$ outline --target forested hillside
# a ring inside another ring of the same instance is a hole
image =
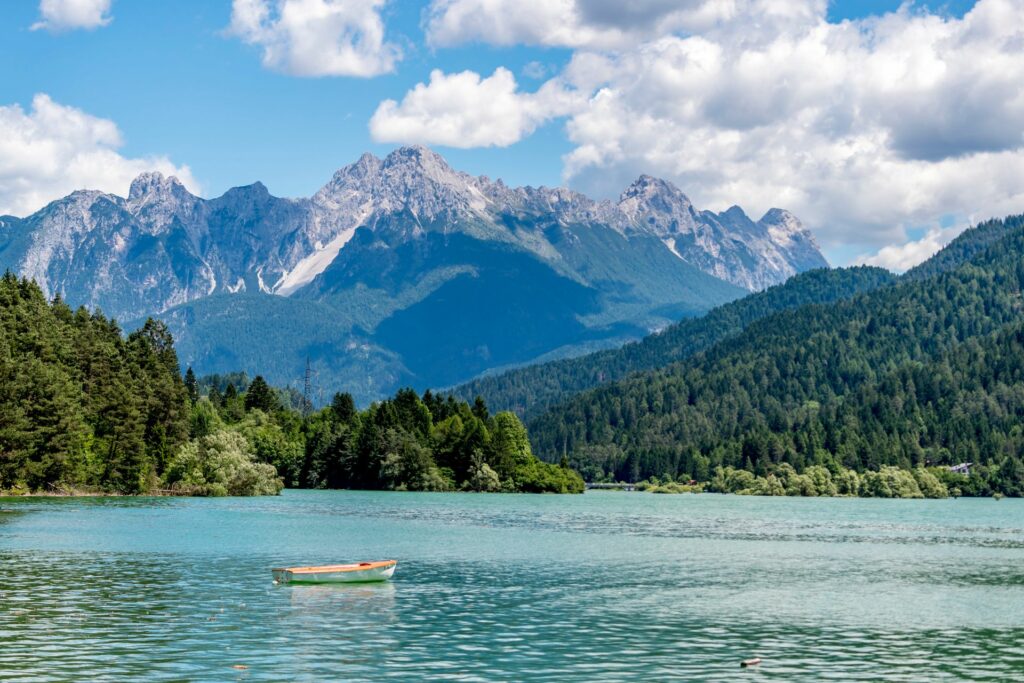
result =
[[[1024,231],[1020,217],[986,224],[964,236],[930,266],[936,274],[928,277],[924,267],[898,284],[829,305],[815,304],[772,315],[688,360],[587,391],[530,424],[537,448],[545,452],[566,452],[589,477],[611,476],[633,480],[653,475],[709,481],[719,466],[766,474],[785,462],[799,471],[813,465],[873,472],[888,464],[906,469],[967,461],[975,464],[965,492],[1020,494],[1022,481],[1021,450],[1024,445],[1024,391],[1019,374],[1020,325],[1024,324]]]
[[[253,495],[278,493],[286,482],[290,486],[483,491],[580,492],[584,485],[578,474],[564,466],[543,463],[533,456],[524,426],[512,412],[491,416],[482,400],[473,405],[405,390],[359,413],[350,394],[336,394],[331,406],[315,413],[293,409],[295,393],[275,390],[261,377],[238,375],[197,379],[190,368],[183,380],[171,336],[162,322],[150,320],[126,338],[115,322],[83,308],[74,311],[59,300],[48,302],[37,284],[6,273],[0,280],[0,493],[59,492],[173,493],[191,495]]]
[[[35,283],[5,273],[0,282],[0,492],[88,491],[143,493],[174,485],[184,457],[200,449],[202,465],[219,477],[203,492],[272,493],[281,489],[273,467],[254,461],[247,446],[229,434],[212,435],[208,442],[193,441],[192,426],[195,422],[188,389],[181,376],[172,338],[162,323],[151,320],[126,337],[114,321],[80,307],[76,312],[59,300],[49,303]]]
[[[682,360],[723,340],[735,336],[751,323],[772,314],[811,303],[825,303],[841,300],[894,282],[897,278],[882,268],[854,267],[835,269],[818,269],[794,276],[785,283],[721,306],[699,318],[686,319],[640,341],[617,348],[574,358],[530,366],[475,380],[454,389],[453,393],[467,400],[480,396],[497,409],[514,411],[529,420],[554,405],[586,389],[622,378],[633,372],[657,368]]]

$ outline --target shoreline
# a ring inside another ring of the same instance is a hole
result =
[[[72,490],[66,491],[48,491],[20,493],[0,490],[0,499],[57,498],[254,498],[273,497],[281,494],[272,494],[245,496],[209,496],[162,490],[133,494],[114,492],[107,492]],[[346,488],[334,489],[293,488],[282,490],[303,491],[342,491],[396,493],[416,493],[483,494],[493,495],[498,494],[532,496],[571,496],[583,495],[583,493],[571,493],[511,491],[474,491],[462,490],[440,491],[417,491],[386,489],[352,489]]]

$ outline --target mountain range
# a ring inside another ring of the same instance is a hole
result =
[[[165,318],[177,338],[181,360],[200,373],[261,369],[273,383],[290,384],[301,378],[307,359],[325,391],[348,390],[364,403],[407,383],[422,387],[450,385],[501,368],[612,346],[784,280],[798,272],[828,266],[811,235],[790,212],[774,208],[755,222],[737,206],[720,213],[698,210],[680,189],[663,180],[641,175],[616,201],[597,201],[565,188],[513,187],[452,169],[441,156],[423,147],[402,147],[381,159],[369,154],[341,169],[311,198],[288,199],[272,196],[262,183],[234,188],[211,200],[192,195],[177,179],[150,172],[135,178],[127,197],[87,190],[77,191],[24,218],[0,216],[0,266],[37,281],[48,295],[61,295],[69,304],[96,307],[131,328],[150,316]]]

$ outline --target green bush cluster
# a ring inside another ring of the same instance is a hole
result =
[[[284,486],[273,465],[257,461],[249,442],[239,432],[222,430],[201,438],[192,440],[181,447],[169,466],[165,475],[165,481],[172,491],[187,495],[212,496],[238,496],[277,495]]]
[[[949,471],[942,468],[905,470],[892,466],[883,466],[877,471],[867,471],[859,474],[855,471],[839,468],[834,472],[822,466],[809,466],[800,474],[790,464],[782,463],[764,476],[758,476],[749,471],[726,466],[717,468],[707,487],[709,491],[747,495],[774,496],[850,496],[884,498],[946,498],[951,494],[947,486],[941,479]]]
[[[646,484],[637,486],[637,490],[646,491],[650,493],[665,494],[700,493],[704,491],[704,484],[684,484],[677,482],[668,482],[663,484]]]

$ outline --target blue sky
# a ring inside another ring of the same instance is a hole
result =
[[[386,12],[389,33],[402,42],[406,55],[395,73],[369,78],[324,77],[297,78],[267,70],[260,65],[259,49],[223,35],[232,14],[230,2],[122,0],[113,4],[113,22],[101,29],[54,34],[28,30],[38,16],[37,2],[0,2],[0,61],[13,67],[0,70],[0,101],[28,106],[34,93],[47,92],[54,100],[115,121],[124,135],[124,155],[165,154],[178,163],[189,164],[206,193],[219,194],[230,187],[261,179],[274,193],[286,196],[309,195],[325,183],[336,169],[355,160],[363,151],[385,154],[396,144],[375,144],[369,137],[367,123],[381,99],[397,98],[436,68],[451,71],[470,69],[489,73],[501,65],[519,72],[524,65],[535,60],[561,65],[569,58],[569,50],[473,47],[432,51],[424,46],[420,18],[425,3],[391,3]],[[570,148],[554,124],[522,143],[503,149],[441,150],[454,166],[475,174],[485,173],[518,184],[560,184],[560,155]]]
[[[645,47],[592,45],[526,37],[502,42],[471,35],[439,45],[424,33],[428,2],[387,2],[378,8],[387,41],[402,50],[393,72],[368,77],[291,75],[261,63],[262,49],[225,32],[233,19],[231,0],[178,0],[171,2],[112,0],[109,24],[86,30],[30,30],[40,17],[39,2],[22,0],[0,3],[0,107],[18,105],[27,112],[36,93],[45,93],[55,102],[116,124],[122,139],[115,152],[126,158],[164,157],[177,167],[187,165],[205,196],[218,195],[231,186],[262,180],[275,195],[309,195],[327,181],[334,170],[356,159],[364,150],[383,155],[402,141],[376,142],[367,125],[382,100],[402,101],[407,92],[430,81],[433,69],[448,75],[468,70],[485,79],[502,67],[513,74],[518,102],[550,82],[580,95],[582,77],[566,68],[576,58],[601,54],[625,62]],[[515,134],[516,143],[458,148],[431,139],[406,141],[431,143],[458,169],[505,179],[509,184],[569,184],[592,193],[608,195],[638,171],[675,179],[699,203],[721,209],[728,201],[761,210],[777,203],[798,211],[819,235],[833,262],[845,262],[888,245],[915,240],[936,229],[954,233],[955,227],[974,216],[975,207],[954,200],[910,211],[903,221],[878,210],[847,219],[856,206],[855,198],[836,197],[834,187],[805,191],[798,176],[772,194],[758,194],[763,180],[745,185],[728,176],[744,168],[741,157],[716,170],[713,157],[698,170],[666,162],[656,146],[631,156],[634,140],[625,138],[615,160],[600,151],[602,141],[566,131],[589,122],[578,99],[557,105]],[[916,152],[922,143],[885,118],[897,157],[914,156],[914,167],[971,154],[1005,150],[1013,135],[969,141],[951,139],[943,150]],[[826,18],[831,25],[844,20],[864,21],[901,8],[895,0],[842,1],[829,3]],[[974,2],[956,0],[904,7],[905,26],[928,16],[957,21],[974,6]],[[677,135],[711,139],[707,146],[724,144],[707,136],[706,121],[679,120]],[[714,120],[718,130],[729,126],[737,136],[764,130],[764,121],[732,123]],[[723,29],[708,37],[733,50],[729,31]],[[908,112],[929,112],[928,105],[910,101]],[[842,88],[822,91],[832,107]],[[942,121],[936,121],[935,140],[947,134]],[[780,93],[782,107],[801,93]],[[636,39],[655,45],[656,34]],[[18,187],[23,178],[13,178],[6,187]],[[605,89],[627,88],[610,80]],[[634,101],[631,115],[644,113]],[[593,96],[602,83],[583,94]],[[579,160],[565,161],[576,150]],[[678,154],[690,154],[683,143]],[[0,175],[0,200],[5,180]]]

